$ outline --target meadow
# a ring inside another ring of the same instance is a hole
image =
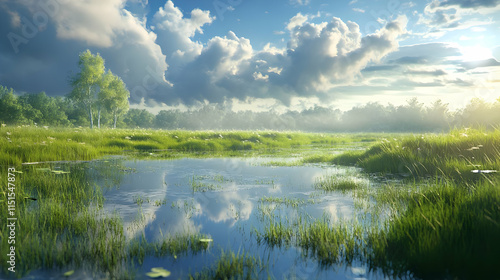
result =
[[[16,210],[20,226],[17,230],[17,277],[29,275],[31,271],[56,269],[62,275],[83,268],[94,273],[93,277],[124,279],[142,278],[138,269],[148,257],[181,258],[188,255],[206,254],[212,242],[210,235],[194,232],[166,236],[160,240],[149,240],[143,236],[128,239],[124,231],[124,224],[117,213],[102,213],[106,186],[92,183],[95,175],[90,168],[69,164],[62,168],[46,167],[43,162],[58,161],[90,161],[114,154],[140,160],[164,160],[190,157],[201,158],[263,157],[271,159],[264,166],[325,166],[354,165],[363,169],[361,173],[345,173],[318,177],[311,187],[316,190],[315,197],[303,199],[280,196],[264,196],[259,199],[261,209],[268,209],[261,216],[264,226],[255,230],[254,235],[258,243],[269,248],[300,248],[305,258],[317,262],[324,270],[334,265],[361,262],[391,278],[454,279],[498,278],[495,270],[500,258],[500,186],[496,172],[500,165],[500,130],[455,130],[446,134],[323,134],[265,131],[219,131],[102,130],[24,127],[0,127],[0,179],[2,183],[1,207],[7,209],[7,177],[16,176]],[[269,266],[251,251],[229,252],[220,253],[216,262],[188,276],[195,279],[247,278],[252,279],[277,276],[264,275]],[[352,197],[356,206],[356,215],[361,218],[349,221],[300,215],[295,219],[289,219],[279,213],[280,207],[299,209],[315,203],[316,197],[334,193]],[[218,174],[210,177],[192,174],[188,179],[192,193],[208,192],[215,194],[234,182]],[[7,269],[7,226],[3,223],[0,236],[2,245],[0,258],[4,275],[9,275]],[[134,197],[139,208],[147,198]],[[106,176],[119,180],[120,175],[110,171]],[[254,184],[275,187],[275,181]],[[4,221],[8,212],[1,210],[0,215]],[[160,207],[167,202],[154,201]],[[7,171],[9,167],[16,169],[16,173]]]

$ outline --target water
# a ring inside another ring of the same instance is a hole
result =
[[[220,251],[246,252],[268,264],[268,271],[264,275],[269,275],[275,279],[384,279],[383,274],[377,271],[369,271],[366,264],[358,262],[348,265],[340,264],[321,268],[313,258],[304,258],[300,248],[291,246],[278,248],[257,242],[256,231],[264,229],[269,215],[278,215],[284,220],[292,221],[300,216],[315,219],[328,218],[332,223],[359,219],[353,198],[349,193],[333,192],[326,193],[314,188],[315,181],[326,175],[337,174],[354,175],[360,172],[355,168],[318,165],[279,167],[266,166],[265,163],[277,159],[252,158],[181,159],[156,161],[151,160],[127,160],[114,158],[104,161],[96,161],[86,164],[97,183],[104,186],[105,203],[102,212],[119,214],[123,221],[127,238],[145,236],[148,241],[160,240],[170,235],[190,233],[199,233],[207,235],[213,239],[206,252],[160,258],[147,256],[137,275],[139,279],[150,279],[144,274],[154,267],[162,267],[172,272],[170,279],[186,279],[189,274],[201,271],[205,267],[213,265],[220,256]],[[300,204],[296,207],[276,203],[260,201],[264,198],[286,198]],[[74,279],[86,279],[87,272],[77,271]],[[198,191],[193,191],[193,186],[198,186]]]

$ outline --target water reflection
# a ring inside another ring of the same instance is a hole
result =
[[[334,223],[343,220],[355,220],[354,202],[351,195],[338,192],[324,193],[313,188],[317,179],[330,174],[356,173],[355,169],[329,166],[271,167],[263,165],[267,159],[181,159],[169,161],[116,160],[112,163],[119,169],[134,172],[122,172],[118,181],[114,176],[112,181],[105,176],[100,177],[99,182],[112,186],[104,192],[106,200],[103,211],[110,213],[116,212],[123,219],[126,236],[131,238],[143,235],[149,240],[159,240],[168,235],[188,233],[200,233],[212,236],[215,247],[237,252],[243,248],[252,254],[270,260],[270,273],[279,278],[283,275],[293,276],[298,279],[321,278],[349,279],[367,276],[358,269],[340,266],[325,271],[317,268],[314,260],[301,258],[301,248],[264,248],[258,245],[252,235],[255,230],[261,230],[266,226],[264,215],[277,215],[289,221],[306,216],[315,220],[326,216]],[[187,259],[163,259],[161,266],[175,265],[177,271],[172,271],[173,278],[186,277],[188,271],[194,272],[201,264],[211,264],[218,253],[213,251],[205,256],[191,256]],[[153,258],[147,258],[143,268],[145,272],[159,261]],[[272,198],[287,198],[289,203],[298,202],[295,207],[279,201],[273,202]],[[269,197],[269,201],[261,200]]]

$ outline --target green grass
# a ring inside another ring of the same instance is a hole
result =
[[[330,134],[263,131],[254,132],[250,131],[172,131],[139,129],[135,130],[127,129],[101,129],[75,128],[53,128],[47,129],[27,126],[19,127],[8,126],[0,128],[0,165],[12,164],[17,165],[26,162],[39,162],[65,160],[88,160],[97,158],[107,155],[120,155],[124,154],[138,156],[153,153],[156,158],[170,158],[176,155],[181,156],[196,156],[205,155],[212,156],[252,155],[251,152],[257,152],[261,154],[282,154],[288,156],[291,151],[308,150],[312,148],[320,148],[356,143],[367,146],[371,142],[361,142],[368,136],[364,134]]]
[[[496,277],[495,268],[498,264],[500,248],[500,190],[498,181],[493,184],[486,182],[477,183],[473,186],[466,186],[451,182],[439,182],[435,184],[425,186],[421,191],[402,195],[395,195],[392,201],[386,199],[385,203],[400,208],[395,210],[391,221],[385,225],[386,229],[370,236],[371,249],[373,249],[372,264],[394,272],[403,274],[406,270],[410,270],[417,276],[425,279],[430,278],[460,277],[462,279],[482,279]],[[393,203],[400,200],[405,203]]]
[[[483,176],[470,172],[477,169],[488,170],[500,170],[500,130],[489,131],[475,130],[455,130],[445,135],[418,135],[398,139],[386,140],[365,151],[348,153],[340,155],[333,159],[334,163],[351,165],[356,164],[361,167],[367,172],[378,172],[399,174],[404,173],[409,174],[415,178],[425,178],[431,176],[439,176],[467,181],[475,180]]]
[[[361,258],[364,249],[363,232],[362,228],[359,224],[342,221],[332,224],[327,217],[314,221],[300,217],[296,222],[291,222],[287,220],[283,221],[280,217],[271,216],[263,232],[257,232],[257,239],[260,243],[264,242],[272,247],[293,246],[297,246],[303,249],[305,257],[311,257],[319,262],[323,266],[329,266],[333,264],[345,263],[349,264],[353,261]]]
[[[228,252],[221,251],[221,255],[215,264],[208,268],[205,268],[204,270],[193,275],[189,275],[189,279],[198,280],[204,280],[235,279],[263,279],[265,270],[267,267],[261,260],[251,256],[247,253],[241,252],[233,253],[235,252]]]
[[[314,185],[315,189],[320,189],[326,191],[341,191],[343,192],[356,189],[361,188],[366,186],[366,181],[360,178],[356,178],[345,174],[337,174],[333,175],[325,176],[317,179]]]
[[[101,213],[104,198],[100,187],[89,183],[90,174],[85,170],[69,166],[69,173],[55,173],[31,166],[22,167],[22,173],[15,173],[16,215],[18,222],[16,230],[16,276],[21,277],[36,269],[74,269],[83,268],[90,269],[99,275],[122,279],[134,278],[135,264],[140,263],[146,255],[160,255],[177,254],[184,251],[199,252],[203,246],[193,241],[205,236],[196,234],[181,236],[167,237],[160,242],[148,242],[133,239],[128,241],[125,237],[122,220],[116,215]],[[0,259],[4,273],[8,273],[6,264],[9,245],[7,235],[7,222],[0,225]],[[6,184],[2,184],[1,205],[6,208],[6,195],[9,191]],[[9,176],[4,167],[0,172],[0,180],[6,183]],[[0,211],[1,220],[6,221],[8,211]],[[136,198],[137,203],[142,203],[142,198]],[[24,197],[37,199],[32,200]]]

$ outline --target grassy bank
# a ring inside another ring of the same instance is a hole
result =
[[[457,180],[464,180],[468,181],[485,177],[471,171],[476,170],[498,170],[500,166],[500,130],[489,131],[473,130],[455,130],[445,135],[418,135],[387,140],[373,146],[365,151],[351,152],[330,158],[331,163],[347,165],[357,164],[367,172],[380,172],[398,174],[409,174],[415,178],[423,178],[431,176],[440,176]]]
[[[141,153],[153,153],[158,158],[169,158],[179,153],[186,155],[197,153],[208,153],[212,156],[226,156],[243,151],[258,151],[262,153],[276,153],[283,149],[288,149],[285,153],[290,154],[289,148],[329,147],[357,142],[368,146],[374,135],[358,134],[322,134],[291,132],[258,131],[254,132],[244,131],[217,132],[213,131],[182,131],[107,129],[58,128],[50,129],[31,127],[0,127],[0,165],[9,164],[17,165],[24,162],[56,161],[61,160],[85,160],[94,159],[104,155],[115,155]]]
[[[368,173],[379,172],[378,178],[388,173],[409,175],[412,180],[405,183],[386,183],[377,188],[356,185],[353,180],[333,176],[320,179],[315,186],[326,191],[351,191],[355,199],[364,199],[371,206],[364,210],[373,220],[359,232],[345,233],[340,225],[332,225],[325,221],[311,223],[302,227],[299,232],[290,230],[297,227],[278,223],[270,223],[266,235],[275,236],[270,245],[276,244],[275,239],[296,240],[296,245],[310,250],[320,261],[329,260],[329,256],[312,247],[304,245],[304,240],[312,240],[307,235],[331,237],[314,243],[317,248],[335,246],[342,239],[343,249],[355,253],[343,259],[359,258],[368,262],[374,268],[380,268],[390,276],[403,276],[409,272],[416,277],[426,279],[475,279],[498,278],[496,270],[499,259],[500,237],[500,180],[495,172],[488,173],[476,170],[498,170],[500,166],[500,131],[456,130],[447,135],[423,135],[386,140],[365,151],[348,152],[337,156],[306,158],[305,162],[327,162],[349,165],[355,164],[361,167]],[[365,244],[361,250],[348,244]],[[293,236],[285,234],[292,232]]]

